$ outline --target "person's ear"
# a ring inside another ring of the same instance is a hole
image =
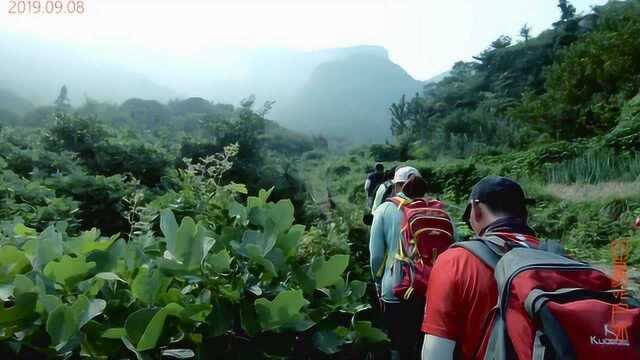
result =
[[[473,202],[472,205],[472,212],[471,216],[473,217],[475,223],[481,223],[482,220],[485,215],[483,206],[478,202]]]

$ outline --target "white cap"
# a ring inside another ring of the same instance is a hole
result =
[[[407,182],[411,176],[421,176],[418,170],[413,167],[407,166],[403,167],[401,167],[396,170],[392,183],[396,184],[397,183]]]

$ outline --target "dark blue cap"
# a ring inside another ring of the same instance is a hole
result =
[[[463,216],[463,221],[469,223],[472,202],[478,202],[486,204],[492,211],[506,213],[513,216],[526,219],[528,215],[526,205],[533,201],[526,198],[522,187],[515,181],[505,177],[493,176],[488,176],[476,183],[471,193],[470,198]]]

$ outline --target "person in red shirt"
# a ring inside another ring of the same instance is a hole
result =
[[[447,250],[437,258],[430,276],[425,314],[421,330],[425,333],[421,359],[447,360],[452,359],[474,359],[483,357],[485,345],[485,331],[491,319],[492,309],[496,304],[498,293],[493,270],[466,249],[458,247]],[[483,179],[474,186],[463,220],[471,227],[477,236],[493,235],[502,237],[507,243],[514,242],[535,248],[540,244],[534,232],[527,224],[527,200],[521,186],[509,178],[492,176]]]

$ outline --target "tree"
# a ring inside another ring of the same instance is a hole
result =
[[[389,109],[392,117],[391,122],[391,128],[392,134],[396,136],[401,135],[405,131],[407,127],[408,113],[408,106],[405,95],[403,94],[399,102],[391,105]]]
[[[512,38],[509,36],[503,35],[491,43],[491,47],[495,49],[500,49],[505,48],[511,45],[512,43]]]
[[[520,36],[524,39],[525,43],[526,44],[530,38],[531,32],[531,28],[528,24],[524,24],[520,31]]]
[[[576,13],[576,8],[567,0],[559,0],[558,8],[559,7],[561,11],[561,22],[565,22],[569,20],[574,18]]]
[[[65,111],[69,109],[70,108],[70,104],[68,96],[68,93],[66,85],[63,85],[56,100],[55,99],[54,104],[59,111]]]

